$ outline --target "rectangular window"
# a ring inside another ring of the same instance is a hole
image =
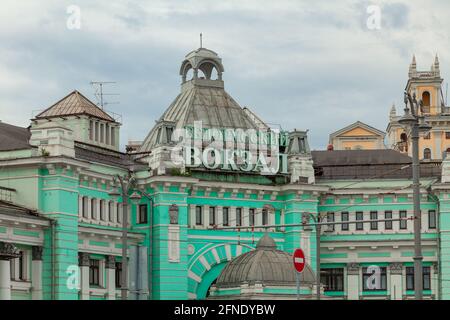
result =
[[[107,123],[105,126],[105,130],[106,134],[105,141],[106,144],[110,144],[110,127]]]
[[[196,225],[201,225],[203,224],[203,220],[202,207],[200,206],[196,206],[196,213],[195,220]]]
[[[121,203],[117,203],[116,208],[117,220],[115,220],[119,223],[122,223],[122,207]]]
[[[321,281],[324,285],[324,291],[328,292],[339,291],[344,291],[344,269],[342,268],[334,268],[332,269],[325,269],[321,270]]]
[[[83,197],[82,200],[82,216],[87,219],[88,217],[88,205],[89,207],[88,199],[87,197]]]
[[[111,145],[114,146],[115,146],[115,128],[113,127],[111,127]]]
[[[327,222],[334,222],[334,213],[332,212],[328,212],[327,215]],[[330,224],[327,226],[328,231],[334,231],[334,224]]]
[[[148,223],[148,216],[147,214],[148,208],[147,204],[140,204],[138,207],[139,211],[138,220],[138,224],[144,224]]]
[[[363,220],[363,212],[358,211],[357,213],[356,211],[356,220],[359,221]],[[359,230],[364,230],[364,227],[362,222],[357,222],[356,224],[356,228],[354,229]]]
[[[115,284],[116,288],[121,288],[122,286],[122,263],[120,262],[115,262]]]
[[[103,222],[104,221],[106,220],[105,213],[105,209],[104,200],[100,200],[100,204],[99,202],[100,208],[100,218]]]
[[[95,135],[94,138],[95,141],[99,141],[99,124],[100,123],[96,122],[94,124],[95,129],[94,130]]]
[[[228,207],[224,207],[223,210],[223,225],[225,226],[229,226],[229,209]]]
[[[341,215],[341,222],[344,222],[349,221],[349,213],[347,212],[342,212]],[[341,226],[341,230],[344,231],[348,231],[349,229],[349,224],[347,223],[342,223]]]
[[[101,283],[99,281],[100,279],[100,261],[96,259],[90,259],[89,264],[89,284],[92,285],[97,286]]]
[[[90,120],[89,127],[89,138],[90,140],[94,140],[94,124],[92,120]]]
[[[445,132],[445,139],[450,139],[450,132]]]
[[[236,226],[242,226],[242,208],[236,208]]]
[[[114,221],[113,210],[113,202],[109,201],[108,204],[108,213],[109,221],[112,222]]]
[[[100,142],[103,143],[104,143],[104,133],[105,127],[103,123],[101,123],[100,126]]]
[[[250,226],[254,226],[255,224],[255,209],[251,208],[250,210],[249,208],[249,222]]]
[[[97,215],[97,211],[96,200],[94,197],[92,200],[91,198],[91,219],[96,219]]]
[[[392,221],[385,221],[385,230],[392,230],[392,225],[393,227]],[[392,211],[385,211],[385,215],[384,218],[387,219],[392,219]]]
[[[262,224],[264,225],[268,225],[268,211],[267,209],[263,209],[262,212]]]
[[[414,279],[414,267],[406,267],[406,289],[409,290],[415,290]],[[423,267],[423,290],[431,290],[431,273],[430,275],[431,270],[430,267]]]
[[[364,268],[363,269],[363,275],[362,279],[363,283],[363,291],[388,290],[387,289],[387,268],[385,267],[379,267],[375,269],[370,269],[366,267]],[[379,277],[378,279],[376,275],[378,271],[379,273]]]
[[[211,226],[215,226],[216,224],[216,208],[214,207],[209,207],[209,225]]]
[[[403,230],[407,229],[407,220],[400,220],[399,228]],[[407,211],[400,211],[399,213],[399,217],[402,218],[406,218],[407,216]]]
[[[372,220],[376,220],[378,219],[378,215],[377,211],[371,211],[370,214],[370,218],[372,221],[370,223],[370,230],[378,230],[378,222]]]
[[[436,211],[434,210],[429,210],[428,213],[428,228],[431,229],[436,229]]]

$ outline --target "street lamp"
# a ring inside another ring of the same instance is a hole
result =
[[[315,214],[308,212],[302,212],[302,224],[307,225],[310,218],[314,221],[316,232],[316,299],[320,301],[320,293],[321,295],[320,289],[321,285],[320,278],[320,247],[321,227],[321,223],[324,219],[324,216],[319,213]],[[309,226],[303,226],[304,230],[308,230]]]
[[[122,272],[121,295],[121,300],[127,300],[128,280],[128,265],[127,250],[128,244],[127,240],[128,236],[128,198],[133,202],[131,203],[136,203],[140,200],[141,196],[135,191],[131,194],[130,198],[128,195],[131,189],[133,190],[135,183],[135,178],[130,174],[124,177],[117,175],[113,180],[114,184],[112,190],[108,193],[113,199],[117,199],[120,196],[122,196],[122,262]]]
[[[423,295],[422,250],[421,245],[421,222],[420,199],[420,174],[419,151],[419,134],[429,131],[431,128],[424,120],[423,116],[418,114],[419,109],[423,112],[422,108],[423,104],[421,100],[417,101],[415,93],[411,96],[410,93],[404,92],[405,112],[404,116],[398,120],[398,123],[410,129],[412,144],[412,164],[413,186],[414,219],[414,272],[415,294],[415,299],[419,300],[422,299]],[[408,109],[408,102],[410,107]]]

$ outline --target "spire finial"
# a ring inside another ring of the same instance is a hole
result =
[[[412,65],[416,65],[416,59],[415,54],[413,54],[412,63]]]
[[[202,48],[202,33],[200,33],[200,48]]]

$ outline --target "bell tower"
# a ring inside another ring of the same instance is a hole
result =
[[[425,71],[418,71],[416,59],[414,55],[409,66],[408,79],[404,90],[412,95],[416,95],[418,101],[421,101],[422,106],[418,112],[425,117],[425,121],[432,126],[431,131],[424,136],[420,137],[419,144],[419,157],[423,160],[442,160],[450,149],[450,123],[447,119],[450,114],[450,108],[446,106],[441,86],[443,81],[439,65],[439,57],[436,55],[429,70]],[[390,110],[389,117],[389,122],[387,130],[388,142],[389,147],[404,153],[411,155],[411,142],[409,138],[409,133],[397,122],[401,118],[401,114],[397,115],[394,108]]]

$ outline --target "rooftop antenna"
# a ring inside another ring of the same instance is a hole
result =
[[[116,82],[108,81],[92,81],[89,83],[95,87],[95,92],[94,94],[97,100],[97,105],[102,109],[104,109],[104,106],[108,104],[117,104],[120,102],[106,102],[104,96],[109,95],[107,96],[118,95],[120,94],[110,93],[104,93],[103,90],[103,86],[106,84],[116,84]]]
[[[200,33],[200,48],[202,48],[202,33]]]

